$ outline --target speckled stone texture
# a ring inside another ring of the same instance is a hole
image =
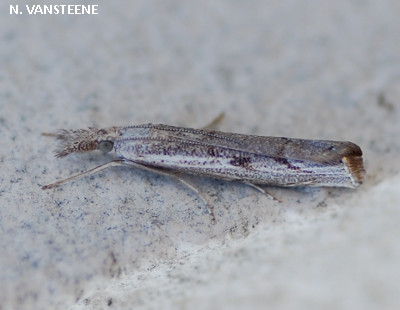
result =
[[[97,1],[99,15],[29,15],[25,9],[21,15],[10,15],[8,1],[0,3],[0,168],[0,309],[266,309],[398,309],[400,305],[398,290],[400,275],[400,207],[400,138],[400,34],[400,1],[297,0],[269,1],[117,1]],[[192,127],[203,127],[221,112],[227,114],[219,129],[248,134],[353,141],[363,149],[367,174],[364,184],[357,190],[324,188],[267,189],[284,202],[279,203],[242,184],[202,178],[188,178],[202,193],[213,207],[217,222],[213,225],[201,199],[192,191],[172,178],[124,167],[116,167],[44,192],[41,186],[107,162],[110,158],[100,153],[54,158],[54,140],[40,134],[64,128],[104,127],[152,122]],[[39,1],[34,4],[53,4]]]

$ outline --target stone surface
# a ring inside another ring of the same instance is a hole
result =
[[[0,309],[241,309],[287,308],[308,309],[397,309],[400,305],[397,289],[400,276],[399,210],[400,166],[400,105],[400,26],[398,1],[337,1],[297,0],[271,1],[252,0],[248,1],[117,1],[99,2],[98,15],[30,15],[22,7],[23,15],[9,15],[9,3],[0,4],[0,133],[2,137],[0,188]],[[93,176],[77,180],[55,189],[43,191],[41,186],[108,161],[103,154],[75,155],[61,159],[53,157],[54,141],[40,134],[61,128],[102,127],[152,122],[201,128],[222,111],[227,113],[220,130],[254,134],[354,141],[363,148],[367,173],[365,183],[357,190],[329,189],[269,189],[284,202],[272,201],[245,185],[201,178],[191,179],[214,207],[217,223],[213,225],[199,197],[175,180],[147,172],[124,168],[113,168]]]

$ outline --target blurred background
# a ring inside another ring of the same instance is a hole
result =
[[[397,239],[399,233],[400,139],[400,108],[400,1],[341,0],[157,1],[50,1],[1,2],[0,7],[0,131],[2,138],[0,188],[0,298],[0,309],[242,309],[288,308],[307,309],[397,309],[400,305],[398,290],[400,249]],[[222,112],[226,113],[220,130],[261,135],[353,141],[362,147],[367,172],[365,184],[357,190],[325,189],[270,189],[284,201],[279,204],[240,184],[199,178],[195,181],[214,206],[217,223],[212,225],[200,199],[184,186],[166,177],[131,169],[115,168],[50,191],[41,191],[41,186],[111,160],[102,154],[55,159],[53,152],[55,141],[40,134],[63,128],[103,127],[151,122],[201,128]],[[50,14],[44,6],[59,5],[97,5],[97,14]],[[18,4],[20,13],[15,15],[10,6]]]

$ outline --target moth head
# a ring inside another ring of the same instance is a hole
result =
[[[54,136],[59,141],[59,145],[56,151],[56,157],[63,157],[75,152],[82,153],[91,151],[96,150],[100,150],[104,152],[109,152],[113,149],[115,141],[119,135],[119,131],[118,127],[114,127],[103,129],[99,129],[91,127],[86,129],[68,130],[63,129],[58,131],[56,134],[45,134],[47,135]]]

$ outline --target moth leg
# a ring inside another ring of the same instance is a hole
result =
[[[42,190],[53,188],[58,186],[69,181],[75,180],[75,179],[93,174],[110,167],[124,165],[124,161],[122,160],[115,160],[110,162],[96,167],[78,174],[72,176],[47,185],[42,186]]]
[[[212,223],[215,224],[216,222],[216,220],[215,215],[213,210],[214,208],[210,206],[210,205],[203,195],[200,193],[199,189],[192,184],[181,178],[177,175],[173,173],[168,175],[174,177],[183,184],[189,188],[194,192],[196,193],[198,197],[202,200],[207,209],[208,213],[210,214]]]
[[[261,187],[253,183],[247,182],[242,182],[249,186],[253,188],[267,196],[272,199],[277,201],[281,203],[283,201],[279,199],[278,198],[271,194]]]
[[[152,171],[153,172],[171,177],[173,177],[184,184],[198,195],[205,205],[212,218],[212,222],[215,223],[216,219],[213,210],[197,188],[193,185],[184,180],[177,175],[160,169],[150,167],[136,163],[131,161],[121,160],[115,160],[96,167],[78,174],[72,176],[65,179],[60,180],[50,184],[42,186],[42,190],[50,189],[58,186],[69,181],[75,180],[75,179],[93,174],[108,168],[116,166],[132,166],[144,170]]]
[[[216,128],[225,116],[225,113],[223,112],[221,112],[217,117],[210,122],[210,123],[200,129],[212,130]]]
[[[151,167],[144,165],[131,161],[124,161],[122,165],[126,165],[136,167],[139,169],[150,171],[159,174],[174,178],[179,181],[194,192],[203,202],[207,209],[207,210],[211,217],[211,221],[214,223],[216,222],[215,213],[214,215],[213,209],[207,201],[200,192],[200,190],[192,184],[182,178],[177,174],[173,172],[168,171],[153,167]]]

